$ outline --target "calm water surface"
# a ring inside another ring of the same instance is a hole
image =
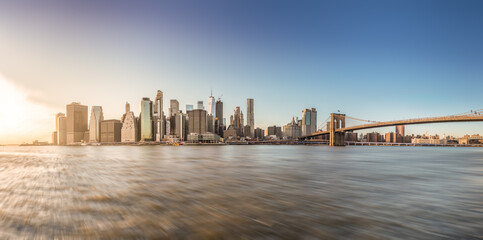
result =
[[[81,239],[91,238],[114,239],[151,238],[188,239],[237,238],[256,239],[483,239],[483,148],[358,147],[329,148],[325,146],[93,146],[89,147],[0,147],[0,239],[50,239],[54,238]]]

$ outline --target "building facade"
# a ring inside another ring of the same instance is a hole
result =
[[[304,109],[302,112],[302,135],[305,136],[310,135],[316,132],[317,130],[317,112],[315,108],[312,108],[308,109]]]
[[[163,92],[160,90],[158,90],[155,99],[153,115],[154,127],[155,136],[153,136],[156,141],[160,141],[161,139],[165,134],[165,119],[163,107]]]
[[[79,103],[74,102],[67,105],[66,108],[67,115],[66,120],[66,144],[80,143],[84,141],[84,135],[88,128],[88,107]]]
[[[100,122],[104,120],[103,115],[103,111],[101,106],[92,106],[91,111],[91,113],[89,125],[89,142],[99,142],[100,140]]]
[[[66,123],[67,125],[66,118],[66,117],[64,113],[58,113],[56,116],[56,128],[57,140],[56,145],[66,145],[67,141],[67,130]]]
[[[283,134],[285,138],[290,139],[296,139],[300,137],[301,135],[301,128],[297,123],[295,120],[295,118],[293,116],[292,122],[284,126]]]
[[[140,104],[140,108],[141,110],[139,119],[140,129],[140,141],[150,141],[154,140],[153,137],[153,105],[152,101],[148,98],[143,98]]]
[[[253,137],[254,135],[255,124],[254,123],[254,99],[250,98],[248,98],[247,101],[247,123],[246,125],[250,127],[249,132],[245,132],[245,135],[248,136]]]
[[[101,133],[100,142],[103,143],[110,143],[121,142],[121,130],[122,126],[121,121],[116,119],[111,119],[113,120],[105,120],[101,121],[100,127]]]
[[[121,132],[121,142],[135,142],[139,141],[138,136],[138,128],[137,119],[134,114],[134,112],[130,111],[130,108],[128,107],[128,103],[126,103],[126,112],[123,118]]]
[[[207,116],[206,111],[201,109],[194,109],[196,110],[188,111],[189,127],[188,125],[189,133],[196,133],[201,134],[206,132],[207,122],[206,118]]]

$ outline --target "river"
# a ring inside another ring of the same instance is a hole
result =
[[[154,146],[0,147],[0,239],[133,239],[211,239],[216,238],[247,239],[483,239],[483,148],[393,147],[363,147],[359,146],[333,147],[323,146],[257,145],[248,146]]]

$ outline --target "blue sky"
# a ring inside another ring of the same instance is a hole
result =
[[[255,124],[263,128],[269,125],[285,125],[294,116],[301,116],[302,108],[317,107],[319,124],[332,112],[340,110],[350,116],[374,120],[388,120],[445,115],[483,108],[482,94],[483,84],[483,1],[234,1],[0,1],[0,73],[14,85],[30,91],[29,100],[53,109],[49,116],[65,111],[65,104],[76,100],[88,105],[103,105],[105,118],[118,118],[122,115],[125,101],[130,101],[135,112],[139,112],[139,102],[142,97],[154,97],[158,88],[165,93],[165,103],[174,98],[179,100],[183,110],[185,104],[195,104],[197,100],[207,101],[211,87],[216,98],[223,94],[225,116],[227,120],[237,105],[246,110],[246,98],[255,98]],[[408,133],[421,133],[426,130],[433,133],[483,133],[482,123],[460,123],[413,126],[407,128]],[[46,139],[54,127],[54,119],[45,131],[34,136]]]

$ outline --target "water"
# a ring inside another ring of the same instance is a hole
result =
[[[247,239],[433,239],[483,239],[483,148],[362,147],[358,146],[339,148],[320,146],[94,146],[90,147],[0,147],[0,239],[16,238],[35,239],[71,238],[80,239],[98,238],[107,239],[157,238],[182,239],[242,238]]]

